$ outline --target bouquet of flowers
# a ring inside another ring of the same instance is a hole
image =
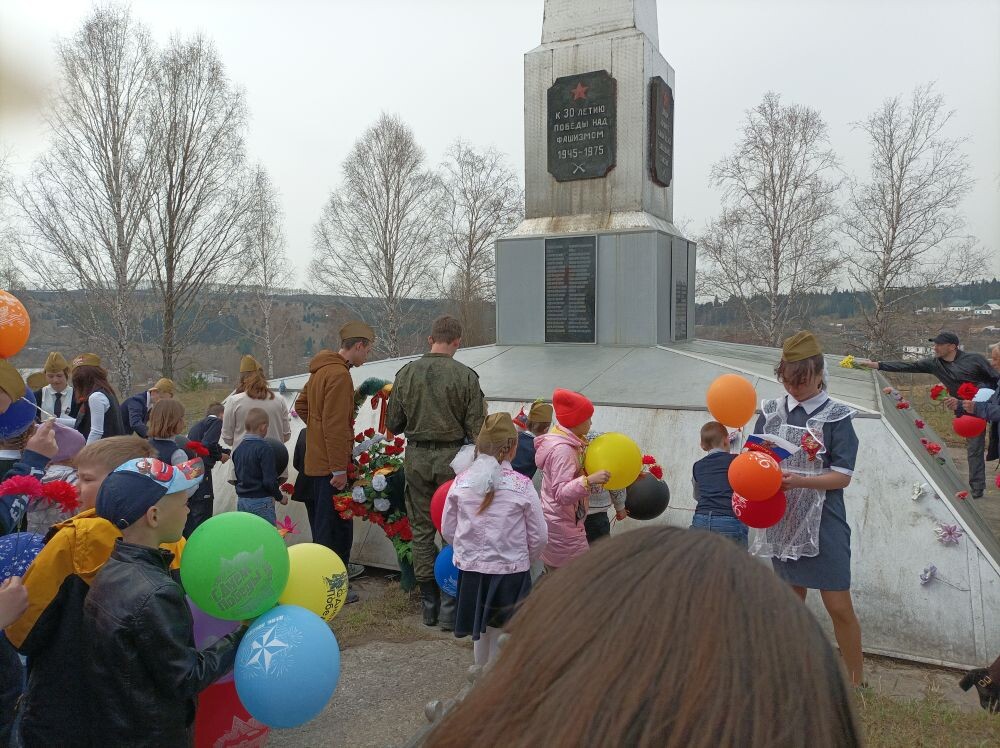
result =
[[[848,355],[839,362],[839,366],[843,368],[854,369],[862,369],[867,368],[856,363],[854,355]]]
[[[393,544],[398,559],[402,562],[412,563],[412,531],[405,510],[401,469],[405,442],[400,436],[390,440],[372,428],[355,436],[356,445],[353,451],[354,461],[348,468],[348,476],[352,483],[351,489],[334,496],[334,507],[343,519],[358,517],[380,526]]]

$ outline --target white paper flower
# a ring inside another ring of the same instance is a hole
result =
[[[371,485],[374,490],[378,492],[381,492],[385,490],[387,485],[387,481],[384,475],[378,474],[373,477]]]
[[[385,512],[389,510],[391,506],[390,500],[383,498],[379,498],[374,500],[373,504],[376,511]]]
[[[352,498],[354,502],[359,503],[365,503],[366,499],[364,488],[360,486],[356,486],[352,492]]]

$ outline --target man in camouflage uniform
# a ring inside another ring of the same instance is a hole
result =
[[[421,590],[424,623],[432,627],[440,621],[442,630],[453,630],[455,599],[439,592],[434,575],[434,564],[437,553],[435,530],[430,513],[431,498],[438,487],[454,477],[450,464],[463,444],[473,443],[481,428],[486,414],[486,403],[475,371],[453,359],[460,345],[462,332],[460,321],[447,315],[434,321],[429,339],[430,352],[405,366],[397,373],[387,407],[386,426],[392,432],[406,435],[407,443],[404,460],[406,508],[413,534],[413,558],[415,575]]]

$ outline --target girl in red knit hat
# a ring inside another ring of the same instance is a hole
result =
[[[587,443],[586,434],[590,431],[594,407],[590,400],[578,393],[557,388],[553,395],[553,406],[558,424],[547,434],[537,437],[535,441],[537,467],[543,472],[541,495],[542,508],[548,528],[548,544],[541,557],[547,571],[564,566],[588,550],[585,526],[589,497],[592,491],[601,490],[610,477],[609,471],[600,471],[588,476],[583,467],[583,457]]]

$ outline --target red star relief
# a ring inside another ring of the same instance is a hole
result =
[[[583,85],[582,82],[578,82],[577,86],[572,90],[573,96],[573,100],[585,99],[588,87]]]

